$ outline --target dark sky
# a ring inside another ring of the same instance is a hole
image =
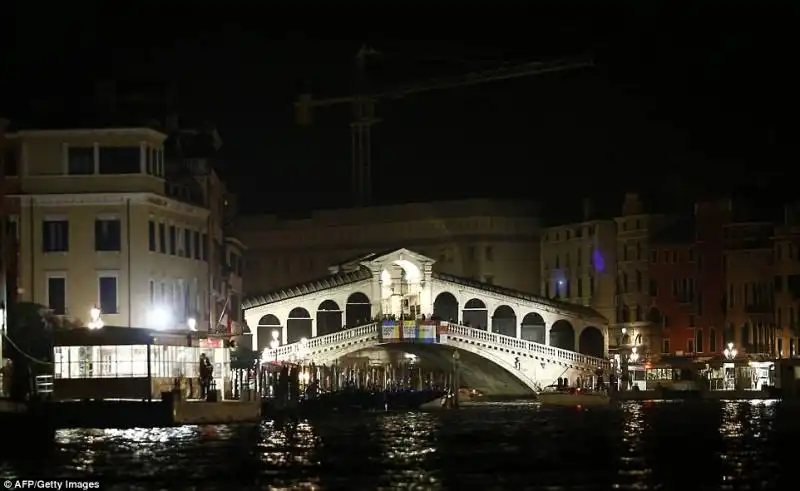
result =
[[[198,8],[168,8],[144,2],[136,10],[11,12],[3,28],[2,111],[12,118],[31,119],[30,100],[46,98],[83,112],[93,109],[76,96],[91,94],[97,80],[114,79],[122,89],[159,91],[176,81],[180,110],[215,123],[226,145],[220,171],[239,195],[244,211],[287,211],[345,206],[350,202],[350,106],[321,109],[309,129],[295,126],[292,103],[300,92],[313,92],[317,98],[350,94],[353,56],[363,42],[384,54],[369,72],[377,85],[402,85],[444,75],[464,74],[502,64],[591,54],[597,68],[437,91],[380,104],[373,146],[375,202],[395,202],[467,197],[521,197],[541,201],[552,216],[557,208],[579,209],[582,196],[607,197],[626,190],[670,190],[684,194],[769,181],[799,160],[794,135],[789,133],[797,114],[795,62],[788,12],[723,8],[723,1],[706,10],[678,10],[673,1],[632,8],[484,9],[455,4],[447,8],[404,9],[320,8],[313,2],[291,11],[266,3],[235,12]]]

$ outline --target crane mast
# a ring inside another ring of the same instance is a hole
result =
[[[351,104],[353,109],[353,119],[351,124],[352,154],[352,189],[356,206],[364,206],[370,203],[372,196],[372,169],[371,130],[373,125],[381,121],[375,114],[376,102],[381,99],[394,99],[435,90],[474,85],[490,82],[583,68],[593,66],[592,61],[585,59],[559,60],[547,62],[531,62],[508,66],[456,76],[432,79],[422,83],[374,91],[369,84],[366,72],[366,62],[369,57],[378,54],[375,50],[363,45],[354,58],[353,95],[322,99],[313,99],[312,94],[301,94],[295,105],[297,122],[302,125],[310,125],[313,109],[344,104]]]

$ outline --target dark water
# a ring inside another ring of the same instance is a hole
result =
[[[59,431],[50,447],[18,452],[14,457],[3,457],[0,472],[4,477],[38,478],[99,476],[104,489],[421,489],[529,490],[546,489],[681,489],[685,490],[744,489],[795,489],[800,460],[795,446],[800,436],[800,406],[772,402],[684,403],[628,403],[617,409],[541,408],[531,403],[505,403],[445,412],[376,413],[357,415],[337,415],[323,420],[288,423],[266,423],[259,427],[188,427],[165,429]],[[2,445],[27,443],[6,433]]]

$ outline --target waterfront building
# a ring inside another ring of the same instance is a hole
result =
[[[164,131],[143,127],[111,128],[103,127],[86,129],[20,130],[7,134],[10,149],[19,156],[17,176],[8,177],[11,192],[5,200],[13,233],[18,239],[19,266],[16,275],[19,299],[47,305],[55,314],[86,324],[92,307],[100,310],[104,324],[129,327],[185,328],[214,332],[227,327],[226,311],[236,312],[230,296],[238,293],[229,287],[230,271],[225,260],[241,253],[241,243],[226,240],[226,227],[231,221],[227,205],[232,202],[212,166],[199,141],[209,141],[209,133]]]
[[[793,357],[798,355],[800,332],[800,210],[797,205],[785,206],[783,223],[775,226],[774,247],[775,271],[774,283],[775,303],[776,353],[779,357]]]
[[[615,319],[615,307],[616,275],[617,270],[616,223],[612,220],[593,219],[590,205],[587,201],[584,206],[584,222],[548,227],[541,231],[541,262],[542,294],[546,297],[592,308],[609,320]]]
[[[729,336],[740,351],[753,354],[765,354],[771,357],[775,352],[775,320],[774,287],[775,280],[773,234],[774,226],[771,222],[753,220],[750,216],[737,215],[735,209],[733,219],[724,229],[724,263],[727,286],[727,302],[726,325],[733,331]]]
[[[245,216],[238,221],[237,235],[248,247],[245,258],[247,264],[244,280],[249,294],[262,293],[309,281],[328,274],[328,266],[376,251],[407,247],[437,260],[437,268],[443,273],[536,294],[540,292],[540,246],[538,209],[526,203],[485,200],[466,200],[384,206],[312,212],[304,217],[286,218],[274,215]]]

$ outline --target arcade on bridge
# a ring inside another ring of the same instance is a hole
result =
[[[330,275],[321,279],[245,300],[243,305],[247,322],[253,332],[253,348],[259,352],[270,346],[273,331],[277,331],[280,345],[296,342],[303,338],[314,338],[364,324],[385,316],[412,318],[421,316],[453,322],[484,330],[602,358],[608,350],[607,320],[592,309],[454,276],[433,272],[435,260],[406,249],[398,249],[363,256],[329,268]]]

